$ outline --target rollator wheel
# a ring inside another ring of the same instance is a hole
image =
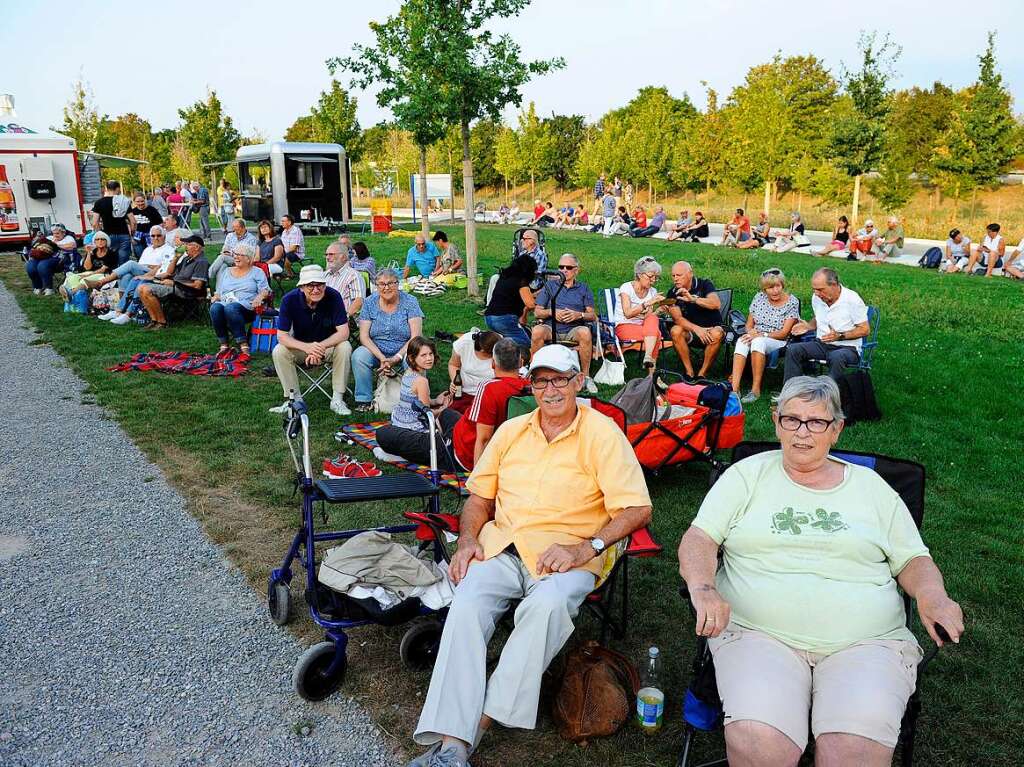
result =
[[[294,688],[301,698],[310,701],[321,701],[328,697],[338,689],[343,683],[347,666],[347,660],[343,654],[335,670],[330,673],[329,668],[334,660],[337,650],[335,642],[325,641],[312,646],[299,658],[293,671],[292,680]]]
[[[404,634],[400,644],[400,656],[403,663],[410,671],[423,671],[432,669],[436,659],[443,629],[442,623],[434,619],[427,619],[414,624]]]
[[[288,623],[290,618],[290,589],[288,584],[281,580],[272,580],[268,586],[268,611],[272,621],[278,626],[282,626]]]

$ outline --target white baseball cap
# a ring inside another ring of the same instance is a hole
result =
[[[542,368],[550,369],[561,373],[580,372],[580,364],[576,353],[564,345],[552,344],[543,347],[533,355],[529,368],[529,372]]]

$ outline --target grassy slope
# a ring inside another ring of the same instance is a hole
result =
[[[844,281],[882,311],[881,346],[873,374],[884,421],[852,427],[841,439],[844,447],[892,454],[924,462],[929,472],[925,537],[947,578],[949,592],[964,605],[969,629],[962,646],[942,654],[925,683],[925,708],[920,726],[919,762],[931,765],[1020,763],[1024,654],[1015,638],[1024,633],[1019,484],[1020,443],[1024,428],[1016,383],[1022,379],[1020,286],[1001,280],[940,276],[915,269],[839,263]],[[58,300],[33,297],[17,258],[0,257],[0,277],[15,292],[30,321],[89,384],[89,395],[104,405],[188,497],[193,511],[260,591],[296,525],[296,505],[290,497],[290,461],[275,418],[265,410],[279,398],[278,382],[254,374],[237,381],[106,372],[106,368],[138,351],[163,349],[212,350],[216,345],[209,328],[190,324],[153,335],[61,313]],[[629,731],[581,750],[558,739],[545,715],[536,734],[496,732],[479,764],[533,763],[539,765],[668,764],[679,743],[679,704],[692,647],[692,627],[675,593],[677,580],[674,548],[704,495],[707,473],[701,466],[683,466],[649,479],[655,506],[654,533],[667,548],[666,555],[635,568],[632,585],[633,621],[623,649],[637,657],[648,644],[660,644],[667,661],[670,726],[651,740]],[[800,254],[771,255],[651,241],[608,240],[580,233],[552,232],[547,241],[551,255],[571,250],[582,258],[585,279],[595,288],[621,284],[639,255],[655,255],[664,266],[683,256],[719,286],[735,288],[734,306],[744,309],[753,295],[758,273],[769,265],[781,266],[807,307],[811,272],[821,262]],[[354,633],[346,691],[365,702],[399,746],[406,747],[429,676],[401,671],[396,657],[400,630],[365,629]],[[463,292],[424,301],[427,329],[464,330],[483,321]],[[487,274],[509,257],[510,230],[485,226],[480,230],[481,264]],[[321,458],[337,451],[331,436],[338,422],[322,399],[313,401],[314,455]],[[393,520],[401,503],[333,511],[332,524],[348,527]],[[410,240],[376,238],[369,244],[379,264],[401,258]],[[748,438],[773,437],[764,400],[748,412]],[[721,745],[718,736],[702,739],[702,755],[711,757]],[[316,630],[303,615],[295,625],[312,639]],[[311,237],[308,251],[321,254],[328,240]],[[584,618],[578,635],[592,635],[594,625]],[[778,371],[768,379],[767,390],[779,389]]]

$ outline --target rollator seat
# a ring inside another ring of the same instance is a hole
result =
[[[329,479],[318,480],[315,484],[320,498],[329,503],[348,503],[391,499],[436,496],[440,490],[426,478],[417,474],[404,473],[400,475],[387,475],[376,477]]]

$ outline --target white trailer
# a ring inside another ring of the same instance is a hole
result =
[[[80,183],[78,154],[74,140],[48,130],[31,128],[14,121],[10,115],[0,115],[0,250],[9,250],[30,240],[33,227],[48,232],[52,223],[63,223],[70,233],[81,236],[85,234],[86,221]]]

